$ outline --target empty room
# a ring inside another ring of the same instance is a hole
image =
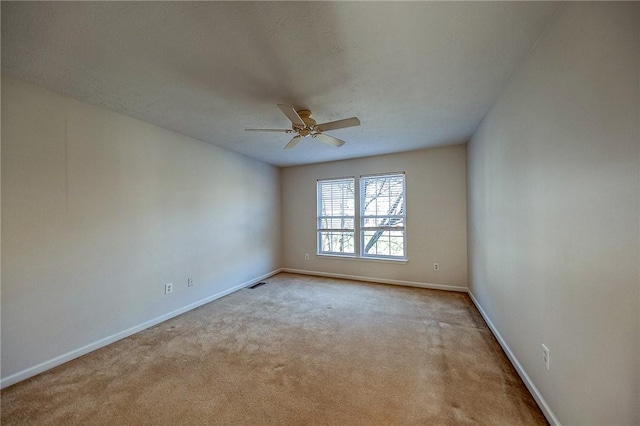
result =
[[[0,423],[13,425],[640,425],[640,2],[278,2],[1,2],[1,142]]]

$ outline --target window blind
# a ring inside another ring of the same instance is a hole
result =
[[[327,254],[355,254],[355,178],[340,178],[341,179],[318,180],[317,185],[317,221],[318,243],[318,253]]]

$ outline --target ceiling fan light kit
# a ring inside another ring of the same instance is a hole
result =
[[[295,147],[302,138],[310,136],[315,139],[332,146],[337,147],[343,146],[345,142],[332,136],[322,133],[328,130],[334,130],[361,125],[360,120],[355,117],[319,124],[315,120],[311,118],[311,111],[307,110],[300,110],[296,111],[292,106],[282,104],[278,104],[278,106],[291,122],[292,125],[290,129],[244,129],[248,131],[279,132],[290,133],[298,133],[284,148],[289,149]]]

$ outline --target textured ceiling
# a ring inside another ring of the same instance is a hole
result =
[[[68,95],[279,166],[294,165],[390,153],[466,142],[553,16],[557,4],[535,2],[105,2],[2,2],[2,72]],[[279,102],[311,110],[318,123],[354,116],[361,118],[362,126],[326,132],[348,142],[338,149],[307,138],[291,151],[282,149],[292,136],[285,134],[243,132],[247,127],[286,128],[290,123],[276,106]]]

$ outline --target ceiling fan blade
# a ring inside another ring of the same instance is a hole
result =
[[[294,137],[293,137],[289,143],[283,148],[285,149],[289,149],[293,148],[297,145],[301,138],[302,137],[298,135]]]
[[[344,128],[361,125],[360,120],[356,117],[349,118],[320,124],[317,126],[320,131],[334,130]]]
[[[304,121],[301,119],[297,112],[293,107],[286,105],[282,104],[278,104],[278,106],[281,110],[289,119],[293,124],[304,127],[305,125]]]
[[[319,134],[314,135],[313,137],[319,140],[324,143],[331,145],[335,147],[340,147],[345,144],[345,142],[341,140],[331,136],[324,134],[319,133]]]
[[[294,131],[290,129],[245,129],[245,131],[260,132],[276,132],[291,133]]]

